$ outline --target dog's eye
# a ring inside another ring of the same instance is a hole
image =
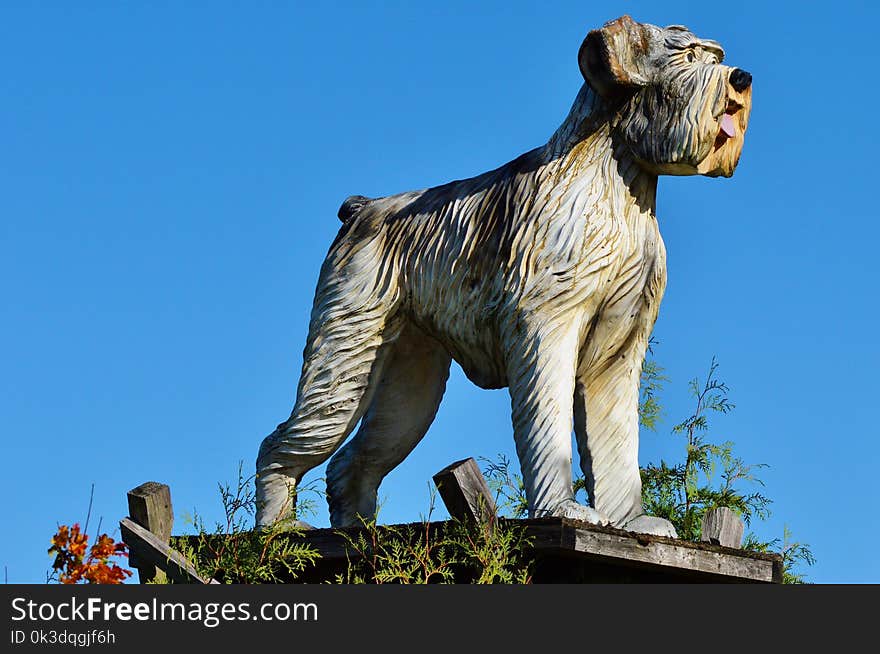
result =
[[[714,65],[719,63],[718,58],[716,55],[713,54],[708,57],[708,59],[707,63]]]
[[[693,50],[688,50],[686,53],[686,60],[688,63],[692,63],[696,61],[696,55]]]

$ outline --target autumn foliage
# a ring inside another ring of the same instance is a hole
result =
[[[51,555],[55,553],[56,557],[52,567],[58,576],[58,581],[63,584],[74,584],[82,582],[93,584],[119,584],[133,573],[110,560],[114,557],[127,557],[125,543],[117,542],[106,534],[101,534],[89,549],[88,544],[88,535],[81,532],[79,524],[75,523],[72,527],[60,525],[57,532],[52,538],[52,547],[47,551]]]

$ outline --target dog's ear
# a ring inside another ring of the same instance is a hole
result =
[[[644,26],[632,20],[627,14],[615,20],[608,22],[600,29],[590,31],[581,45],[578,57],[580,69],[585,79],[596,92],[606,98],[616,98],[647,84],[649,80],[646,73],[650,36]]]

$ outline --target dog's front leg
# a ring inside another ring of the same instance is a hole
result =
[[[591,508],[576,503],[573,495],[571,465],[572,396],[574,385],[578,330],[576,325],[559,321],[533,330],[530,325],[520,323],[517,335],[508,342],[514,345],[508,349],[508,380],[512,406],[512,417],[516,446],[531,517],[562,516],[605,525],[608,519]]]
[[[639,429],[638,412],[640,374],[648,339],[626,344],[615,357],[598,365],[587,373],[579,372],[574,391],[574,420],[575,432],[590,505],[608,517],[612,525],[632,531],[675,537],[676,533],[672,524],[665,519],[644,515],[641,494],[641,481],[638,460]]]

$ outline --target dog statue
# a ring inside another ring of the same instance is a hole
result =
[[[294,490],[302,475],[334,455],[326,471],[331,525],[348,526],[375,514],[379,482],[411,452],[434,420],[453,358],[479,388],[509,388],[515,442],[531,516],[567,517],[647,533],[676,536],[670,522],[643,514],[638,456],[638,399],[641,367],[666,283],[665,251],[654,213],[658,175],[731,176],[737,165],[750,112],[751,74],[721,64],[725,52],[717,42],[698,38],[683,26],[660,28],[623,17],[587,34],[577,58],[585,81],[565,121],[547,143],[490,172],[437,187],[380,198],[350,197],[338,211],[342,224],[320,271],[295,405],[289,418],[262,442],[257,461],[257,527],[263,529],[291,515]],[[591,507],[576,503],[572,488],[571,457],[572,424]],[[357,435],[339,449],[359,421]]]

